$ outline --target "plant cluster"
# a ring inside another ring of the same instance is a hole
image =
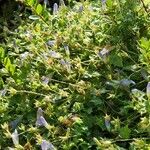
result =
[[[8,148],[17,150],[26,149],[57,150],[86,150],[90,149],[111,150],[123,150],[127,149],[134,150],[146,150],[150,149],[150,75],[150,33],[149,0],[142,1],[138,0],[117,0],[74,2],[70,2],[71,6],[60,5],[54,4],[53,14],[49,13],[48,9],[32,0],[24,0],[23,3],[32,10],[33,14],[25,18],[13,33],[6,27],[2,28],[5,36],[5,41],[0,44],[0,122],[1,126],[0,133],[1,138],[0,143],[2,149]]]

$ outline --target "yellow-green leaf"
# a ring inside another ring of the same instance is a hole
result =
[[[41,14],[43,9],[42,5],[40,4],[38,4],[36,8],[36,10],[37,14]]]

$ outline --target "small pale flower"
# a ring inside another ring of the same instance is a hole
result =
[[[47,45],[52,47],[53,46],[55,45],[56,41],[54,40],[48,40]]]
[[[63,59],[61,59],[60,62],[67,70],[69,72],[71,68],[71,66],[70,62],[66,61]]]
[[[22,119],[22,115],[21,117],[19,117],[16,119],[10,122],[10,126],[13,130],[17,128],[16,127],[18,126],[18,123],[19,125]]]
[[[29,52],[25,52],[21,54],[20,55],[21,61],[23,61],[29,56]]]
[[[103,48],[98,54],[101,58],[101,59],[105,61],[109,53],[109,50],[105,48]]]
[[[64,48],[66,52],[66,55],[69,56],[70,54],[69,48],[66,44],[64,47]]]
[[[82,12],[84,9],[83,5],[81,5],[78,10],[78,12]]]
[[[106,2],[106,0],[101,0],[101,1],[104,5]]]
[[[36,125],[38,126],[42,126],[47,127],[48,125],[48,124],[44,117],[42,116],[37,120]]]
[[[132,89],[131,92],[133,96],[137,98],[141,98],[145,96],[145,92],[141,91],[137,89]]]
[[[43,126],[47,127],[48,125],[48,124],[44,117],[43,116],[43,110],[40,108],[38,108],[37,115],[36,126]]]
[[[12,134],[11,137],[14,144],[15,145],[19,145],[19,137],[18,132],[15,128],[15,130]]]
[[[40,108],[38,108],[37,113],[37,117],[36,126],[39,126],[41,123],[40,117],[43,116],[43,110]]]
[[[44,0],[44,4],[45,6],[49,6],[49,1],[48,0]]]
[[[105,121],[105,125],[108,131],[110,131],[110,116],[106,114],[105,118],[104,116]]]
[[[48,85],[50,79],[48,77],[44,76],[42,76],[41,80],[42,78],[42,83],[46,85]]]
[[[146,93],[149,100],[150,98],[150,83],[149,81],[146,88]]]
[[[142,77],[146,80],[148,80],[148,72],[146,70],[142,69],[141,68],[141,73]]]
[[[104,9],[106,8],[106,0],[101,0],[103,10]]]
[[[124,86],[130,86],[131,84],[135,85],[136,83],[132,80],[126,79],[122,79],[120,82],[121,85]]]
[[[42,150],[55,150],[55,148],[52,143],[49,142],[45,140],[42,140],[41,147]]]
[[[43,116],[43,110],[40,108],[38,108],[37,113],[37,119],[42,116]]]
[[[49,53],[51,57],[56,58],[60,58],[61,57],[59,53],[56,52],[51,50]]]
[[[132,89],[131,92],[132,94],[137,95],[139,92],[139,90],[137,89]]]
[[[2,97],[6,95],[7,91],[6,87],[5,89],[1,90],[0,91],[0,96],[2,96]]]
[[[53,8],[53,15],[56,15],[58,12],[58,4],[56,3],[54,3]]]

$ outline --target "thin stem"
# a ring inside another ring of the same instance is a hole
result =
[[[15,91],[18,93],[23,93],[36,95],[46,97],[47,95],[35,92],[31,91],[24,90]],[[57,93],[56,91],[51,90],[52,92]]]
[[[141,138],[137,138],[127,139],[115,139],[117,140],[112,139],[112,143],[121,142],[127,142],[137,140],[150,140],[150,137],[142,137],[144,138],[139,137]]]
[[[143,0],[141,0],[141,2],[145,11],[148,13],[148,10]]]

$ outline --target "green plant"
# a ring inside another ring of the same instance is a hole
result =
[[[1,94],[0,99],[1,103],[0,108],[1,113],[0,120],[2,127],[0,145],[4,148],[13,146],[17,149],[36,149],[44,143],[49,147],[66,150],[79,149],[85,150],[90,149],[146,149],[149,145],[149,99],[145,91],[149,78],[149,40],[148,41],[149,34],[149,13],[144,9],[142,1],[116,0],[112,1],[108,0],[104,3],[98,2],[85,2],[75,3],[70,7],[62,6],[51,15],[46,8],[32,0],[25,0],[24,3],[34,12],[26,20],[22,20],[22,24],[17,28],[16,32],[10,33],[6,40],[1,46],[0,51],[1,74],[0,79]],[[19,134],[19,143],[9,141]],[[148,4],[144,3],[148,8]],[[139,145],[140,141],[143,145]]]

